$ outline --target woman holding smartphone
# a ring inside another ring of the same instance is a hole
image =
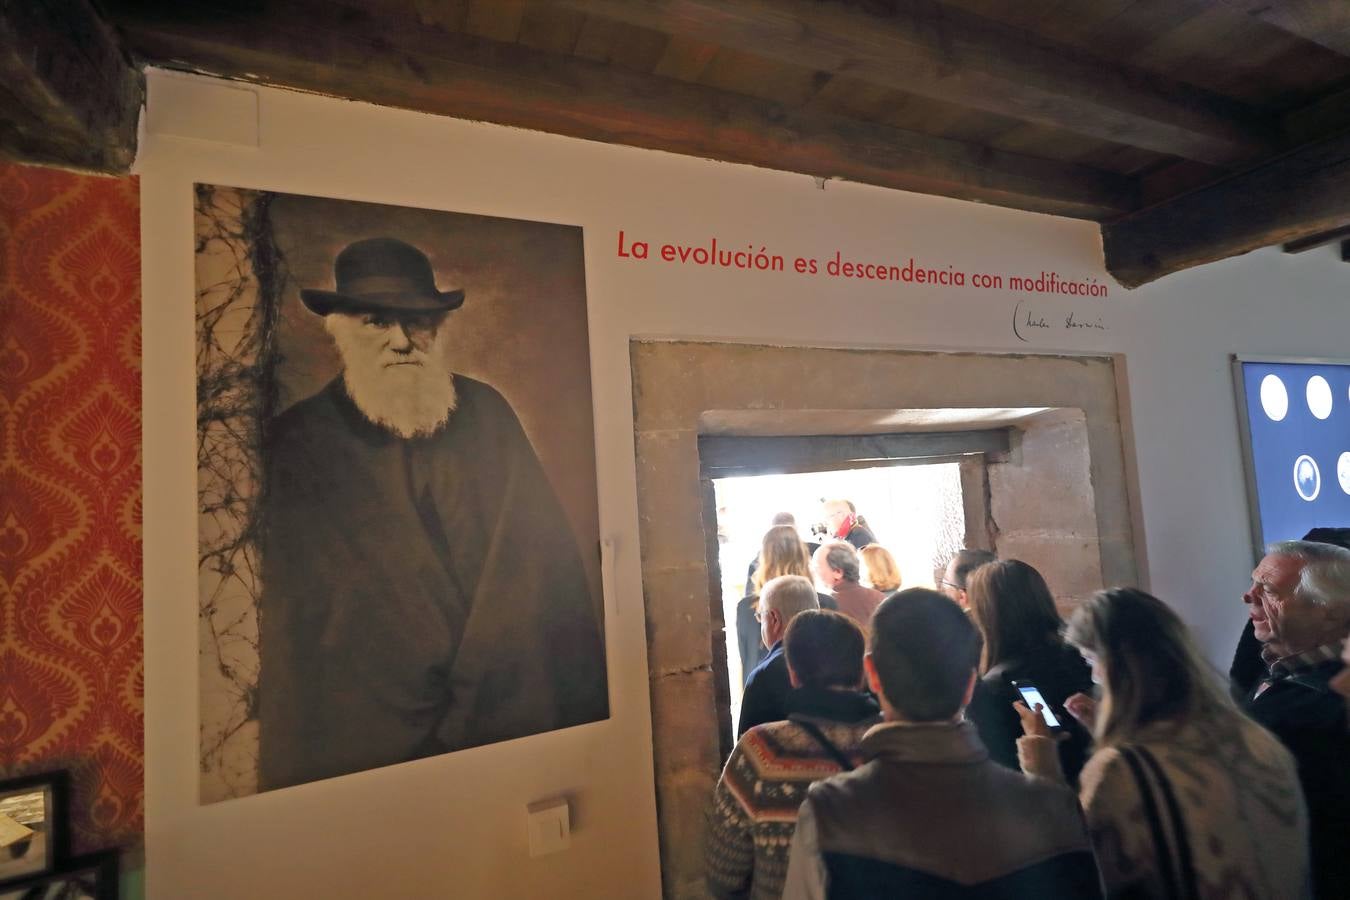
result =
[[[1073,614],[1065,635],[1092,667],[1093,680],[1101,686],[1100,702],[1082,693],[1068,698],[1065,709],[1092,731],[1096,746],[1081,775],[1080,796],[1109,897],[1136,900],[1215,900],[1232,897],[1310,898],[1307,819],[1293,758],[1272,735],[1239,713],[1194,644],[1184,624],[1164,603],[1138,589],[1116,589],[1098,593]],[[1013,704],[1027,734],[1018,743],[1022,769],[1029,774],[1062,779],[1054,738],[1038,711],[1020,702]]]
[[[1013,559],[987,563],[967,576],[966,591],[970,614],[984,641],[980,679],[965,716],[974,723],[992,759],[1012,769],[1018,769],[1017,740],[1023,733],[1012,704],[1021,689],[1037,690],[1059,725],[1059,750],[1063,767],[1071,784],[1075,782],[1087,755],[1089,736],[1081,726],[1063,713],[1063,704],[1070,695],[1091,689],[1090,671],[1077,652],[1063,641],[1059,633],[1062,626],[1051,592],[1039,572],[1027,563]]]

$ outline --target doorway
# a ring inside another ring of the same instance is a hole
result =
[[[802,541],[817,543],[822,540],[821,505],[827,498],[852,500],[877,542],[896,557],[903,587],[935,587],[934,573],[965,543],[965,526],[959,462],[939,462],[800,473],[731,476],[714,479],[722,608],[727,665],[726,677],[731,723],[737,723],[744,681],[757,656],[746,652],[746,648],[761,646],[758,627],[737,611],[755,591],[749,572],[759,552],[762,538],[777,514],[791,513]],[[862,583],[873,587],[864,569]]]
[[[826,445],[841,437],[860,439],[859,451],[846,454],[849,468],[893,457],[866,449],[869,441],[928,440],[930,458],[954,430],[1001,431],[1009,437],[1005,461],[961,468],[966,539],[992,533],[1000,554],[1025,559],[1053,576],[1062,599],[1072,602],[1104,584],[1140,584],[1135,506],[1127,473],[1122,421],[1123,362],[1119,358],[780,347],[742,344],[635,340],[630,343],[642,579],[647,638],[654,769],[664,896],[670,898],[703,897],[702,816],[729,746],[718,723],[731,721],[727,694],[717,683],[727,668],[714,479],[770,472],[746,470],[759,455],[749,439],[802,438],[806,457],[834,453]],[[736,456],[709,455],[722,438],[736,438]],[[965,417],[960,429],[949,419],[953,414]]]

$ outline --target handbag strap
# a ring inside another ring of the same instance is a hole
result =
[[[1157,856],[1159,873],[1164,883],[1166,897],[1170,900],[1181,900],[1172,864],[1170,847],[1163,829],[1156,801],[1139,759],[1133,748],[1124,745],[1120,751],[1131,771],[1143,804],[1145,817],[1149,827]]]
[[[832,742],[828,739],[820,728],[813,722],[802,719],[794,719],[793,721],[807,732],[844,771],[852,771],[855,767],[846,755]]]
[[[1135,748],[1158,784],[1167,807],[1176,841],[1183,895],[1188,900],[1198,900],[1199,891],[1187,832],[1171,782],[1164,772],[1154,756],[1146,747]]]

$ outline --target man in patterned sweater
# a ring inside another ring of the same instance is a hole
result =
[[[783,641],[792,689],[787,698],[788,720],[757,725],[746,732],[735,747],[716,788],[710,808],[706,850],[708,888],[716,898],[777,899],[781,893],[797,812],[810,783],[856,766],[861,760],[859,745],[865,731],[879,720],[879,706],[862,691],[864,639],[861,629],[851,618],[833,611],[807,610],[792,618]]]

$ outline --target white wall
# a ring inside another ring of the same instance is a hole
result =
[[[1099,299],[1031,298],[1031,311],[1055,327],[1012,332],[1017,293],[798,276],[790,271],[793,255],[924,262],[963,270],[1105,278],[1096,227],[1086,223],[835,182],[820,191],[810,178],[270,90],[258,90],[257,148],[168,134],[237,138],[252,130],[251,107],[202,91],[209,82],[153,73],[149,123],[137,167],[142,179],[144,258],[147,838],[150,897],[650,897],[659,894],[641,583],[639,575],[628,338],[684,337],[811,345],[1125,354],[1138,467],[1138,495],[1152,588],[1187,615],[1217,660],[1229,651],[1243,617],[1239,599],[1251,561],[1228,353],[1348,357],[1350,268],[1325,251],[1291,258],[1269,250],[1169,278],[1160,284]],[[612,708],[611,721],[203,807],[196,803],[196,631],[192,189],[196,181],[584,225],[585,229],[601,527],[617,546],[606,601]],[[788,257],[788,273],[725,270],[616,258],[618,230],[635,241],[700,243],[767,248]],[[527,802],[563,793],[575,799],[573,847],[552,857],[527,858],[524,813]],[[1066,331],[1061,322],[1069,311],[1107,328]]]

